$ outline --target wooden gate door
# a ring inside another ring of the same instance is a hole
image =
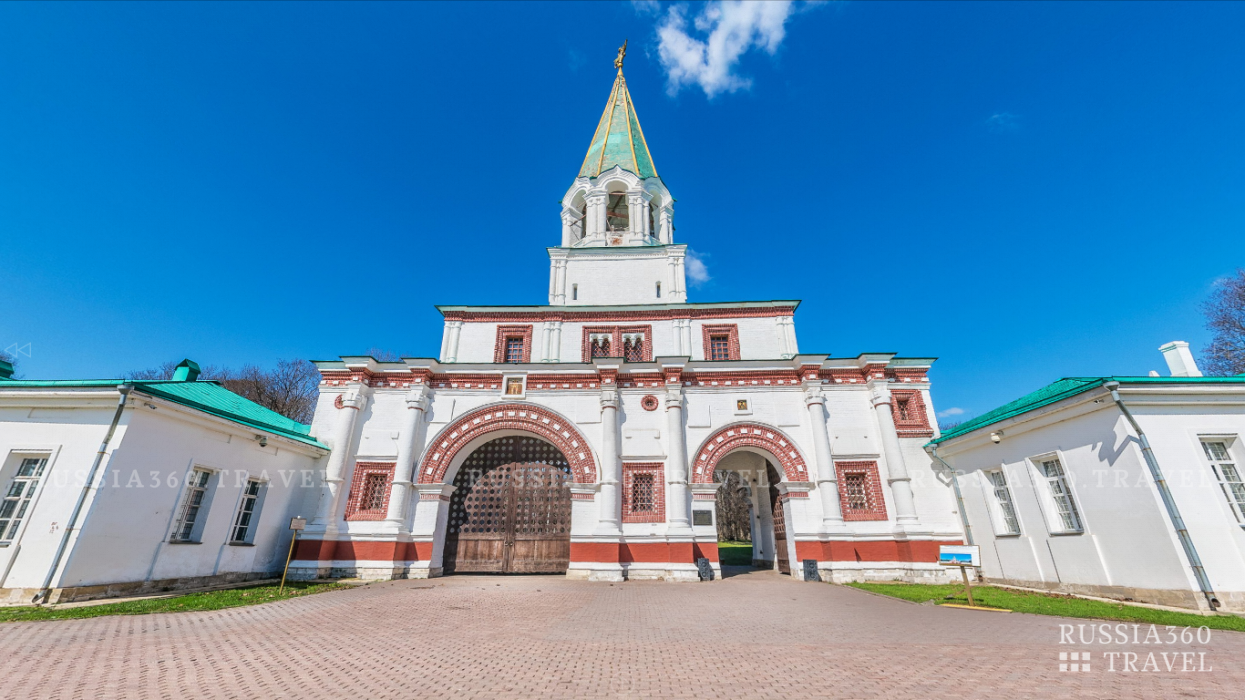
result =
[[[536,438],[512,437],[494,440],[478,449],[466,461],[454,480],[456,488],[451,498],[444,566],[446,572],[531,573],[564,573],[569,566],[571,505],[569,464],[555,447]]]
[[[780,477],[774,468],[767,463],[767,476],[770,481],[769,491],[775,542],[775,559],[779,572],[790,575],[791,571],[786,537],[784,505],[776,485]]]

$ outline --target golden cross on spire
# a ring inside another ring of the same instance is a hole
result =
[[[624,44],[618,49],[618,54],[614,62],[615,67],[621,71],[626,53],[627,44],[627,40],[624,40]]]

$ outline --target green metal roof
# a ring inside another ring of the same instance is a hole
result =
[[[127,380],[18,380],[0,381],[0,390],[15,389],[80,389],[95,388],[114,389],[123,382],[133,385],[138,391],[204,412],[243,425],[283,436],[302,443],[327,450],[327,446],[309,435],[310,426],[295,421],[231,392],[215,381]]]
[[[1062,379],[946,431],[937,440],[932,440],[929,444],[938,444],[988,426],[1080,394],[1112,381],[1127,384],[1245,384],[1245,376],[1229,377],[1139,377],[1121,376],[1099,377],[1071,377]]]
[[[609,100],[602,115],[579,173],[579,177],[596,177],[618,165],[644,179],[658,176],[656,171],[622,72],[620,67]]]

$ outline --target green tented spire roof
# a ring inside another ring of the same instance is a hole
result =
[[[600,120],[578,176],[596,177],[616,166],[631,172],[643,179],[658,176],[621,69],[619,68],[608,103]]]

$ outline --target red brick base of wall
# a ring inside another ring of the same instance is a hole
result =
[[[796,541],[796,560],[812,559],[822,562],[882,562],[933,563],[938,560],[939,545],[962,543],[959,541]],[[719,560],[717,542],[571,542],[571,561],[589,563],[693,563],[701,557],[715,563]],[[337,562],[360,561],[391,561],[396,562],[431,560],[433,542],[339,541],[306,539],[298,541],[293,559],[300,561]]]

